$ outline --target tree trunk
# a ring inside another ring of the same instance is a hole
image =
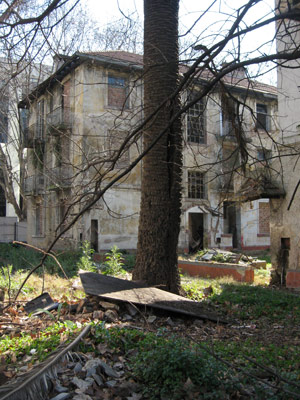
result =
[[[141,204],[136,265],[133,275],[133,279],[142,280],[151,285],[164,285],[169,291],[178,292],[180,283],[177,262],[177,248],[180,225],[181,201],[182,145],[181,123],[179,118],[169,127],[170,120],[179,107],[179,99],[178,97],[167,102],[165,106],[156,114],[145,128],[143,136],[145,150],[166,127],[169,128],[143,160],[141,192]],[[178,64],[178,16],[179,0],[144,0],[144,9],[144,114],[145,118],[152,114],[159,104],[168,99],[177,87],[179,79]]]

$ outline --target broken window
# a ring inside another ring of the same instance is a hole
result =
[[[108,76],[108,106],[111,107],[121,109],[127,109],[129,108],[128,85],[126,78],[122,77],[110,76]]]
[[[189,143],[206,144],[205,121],[205,109],[206,103],[204,99],[200,99],[200,100],[189,108],[187,115],[187,140]],[[195,95],[190,95],[188,101],[191,101]]]
[[[205,196],[205,194],[204,173],[202,173],[198,171],[188,171],[188,197],[194,199],[203,199]]]
[[[267,130],[269,129],[268,118],[268,113],[267,106],[263,104],[257,104],[256,107],[256,128],[259,129]]]
[[[259,205],[259,234],[266,235],[270,235],[270,210],[269,203],[267,202],[260,202]]]

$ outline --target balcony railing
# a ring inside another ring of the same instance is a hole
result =
[[[24,189],[25,196],[36,195],[44,193],[45,187],[45,177],[42,175],[32,175],[34,176],[27,177],[25,180]]]
[[[57,107],[56,109],[51,112],[47,115],[47,129],[49,133],[50,134],[55,135],[59,135],[60,132],[71,127],[71,116],[70,109],[65,107]]]

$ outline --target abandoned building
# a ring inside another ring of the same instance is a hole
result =
[[[299,181],[300,120],[299,115],[300,99],[299,94],[300,64],[299,59],[286,62],[278,66],[278,119],[279,131],[278,156],[272,164],[273,170],[277,172],[277,180],[281,185],[286,195],[270,201],[271,219],[271,244],[272,264],[276,271],[273,277],[273,282],[278,282],[289,287],[300,287],[300,239],[299,234],[300,230],[299,211],[300,213]],[[277,23],[277,46],[278,52],[285,51],[291,52],[299,48],[300,39],[299,20],[295,13],[291,14],[295,16]],[[279,12],[285,12],[288,6],[290,10],[300,10],[300,1],[295,0],[291,1],[281,1]]]
[[[119,51],[83,54],[77,53],[70,57],[61,56],[56,72],[41,84],[19,104],[19,108],[29,110],[28,134],[25,139],[28,150],[28,174],[25,184],[25,193],[28,197],[28,242],[44,248],[52,241],[57,232],[61,232],[78,212],[83,211],[88,202],[95,200],[92,207],[80,216],[72,227],[62,235],[56,246],[61,248],[76,247],[84,240],[89,240],[96,251],[108,250],[115,244],[122,249],[136,249],[140,198],[141,163],[137,164],[114,185],[107,190],[101,199],[96,200],[95,194],[128,168],[143,150],[140,134],[130,135],[142,120],[143,108],[142,56]],[[270,191],[249,198],[249,183],[258,182],[262,171],[266,171],[274,150],[272,146],[279,133],[277,125],[277,91],[274,87],[247,79],[245,70],[241,69],[224,77],[222,83],[207,96],[193,105],[183,117],[184,134],[182,219],[179,240],[179,249],[184,251],[213,246],[224,248],[265,249],[270,246],[269,204]],[[182,102],[189,101],[211,77],[200,71],[192,86],[182,94]],[[241,139],[248,156],[242,160],[241,151]]]

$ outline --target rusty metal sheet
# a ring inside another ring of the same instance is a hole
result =
[[[85,292],[90,295],[96,295],[106,299],[115,300],[132,303],[138,305],[142,305],[190,316],[196,318],[214,321],[216,322],[227,323],[227,321],[222,320],[216,315],[209,314],[205,312],[201,304],[172,293],[153,287],[149,287],[135,282],[95,273],[80,273],[80,278]]]

